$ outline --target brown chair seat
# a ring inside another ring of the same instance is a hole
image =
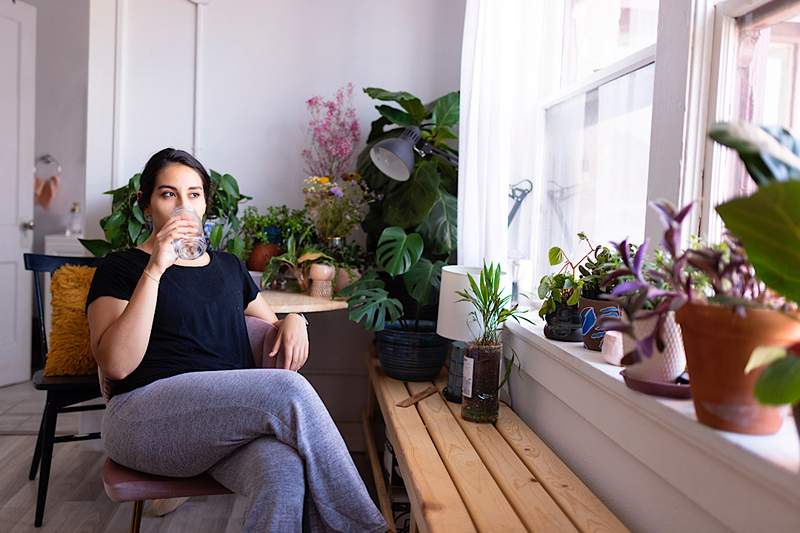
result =
[[[105,490],[111,499],[117,502],[138,501],[158,499],[226,494],[230,494],[230,491],[207,474],[184,478],[167,477],[148,474],[125,467],[108,458],[103,466],[102,477]]]

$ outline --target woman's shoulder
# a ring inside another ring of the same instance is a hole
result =
[[[243,262],[236,256],[228,252],[222,251],[214,251],[214,260],[219,262],[221,266],[227,269],[242,269]]]
[[[100,268],[112,268],[116,270],[141,270],[146,265],[149,260],[149,254],[137,248],[128,248],[111,252],[102,258],[99,264]]]

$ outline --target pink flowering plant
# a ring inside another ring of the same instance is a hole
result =
[[[358,174],[353,173],[347,175],[340,179],[335,181],[326,176],[315,176],[307,178],[303,190],[305,198],[305,206],[319,236],[322,241],[335,237],[345,237],[358,225],[363,221],[369,209],[369,203],[376,199],[375,195],[368,190]]]
[[[349,83],[337,91],[333,99],[327,101],[318,95],[307,100],[306,105],[312,117],[307,124],[310,138],[309,147],[301,151],[306,168],[306,172],[311,176],[327,176],[334,180],[344,177],[351,170],[356,146],[360,139],[360,131],[355,109],[352,103],[353,84]]]

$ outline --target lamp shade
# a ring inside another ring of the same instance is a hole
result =
[[[421,135],[418,128],[406,128],[400,136],[385,139],[375,144],[370,151],[370,157],[374,165],[382,172],[392,179],[399,181],[406,181],[410,178],[415,162],[414,147],[420,139]]]
[[[480,332],[475,329],[479,325],[472,323],[472,331],[469,327],[472,321],[469,315],[475,308],[470,302],[458,302],[461,297],[457,295],[455,291],[465,291],[469,286],[467,274],[471,274],[477,281],[481,271],[480,267],[471,267],[453,265],[442,267],[442,273],[438,309],[437,334],[445,338],[458,341],[467,342],[474,340]]]

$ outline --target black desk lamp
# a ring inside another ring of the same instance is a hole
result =
[[[435,147],[430,143],[422,139],[419,127],[408,127],[398,137],[388,138],[376,143],[370,151],[371,160],[379,170],[392,179],[403,182],[409,179],[413,170],[415,159],[415,152],[424,158],[434,155],[443,158],[454,166],[458,166],[458,156],[447,151]],[[509,212],[507,225],[510,226],[526,196],[532,191],[533,185],[530,180],[526,179],[510,186],[512,187],[508,197],[514,200],[514,204]]]

